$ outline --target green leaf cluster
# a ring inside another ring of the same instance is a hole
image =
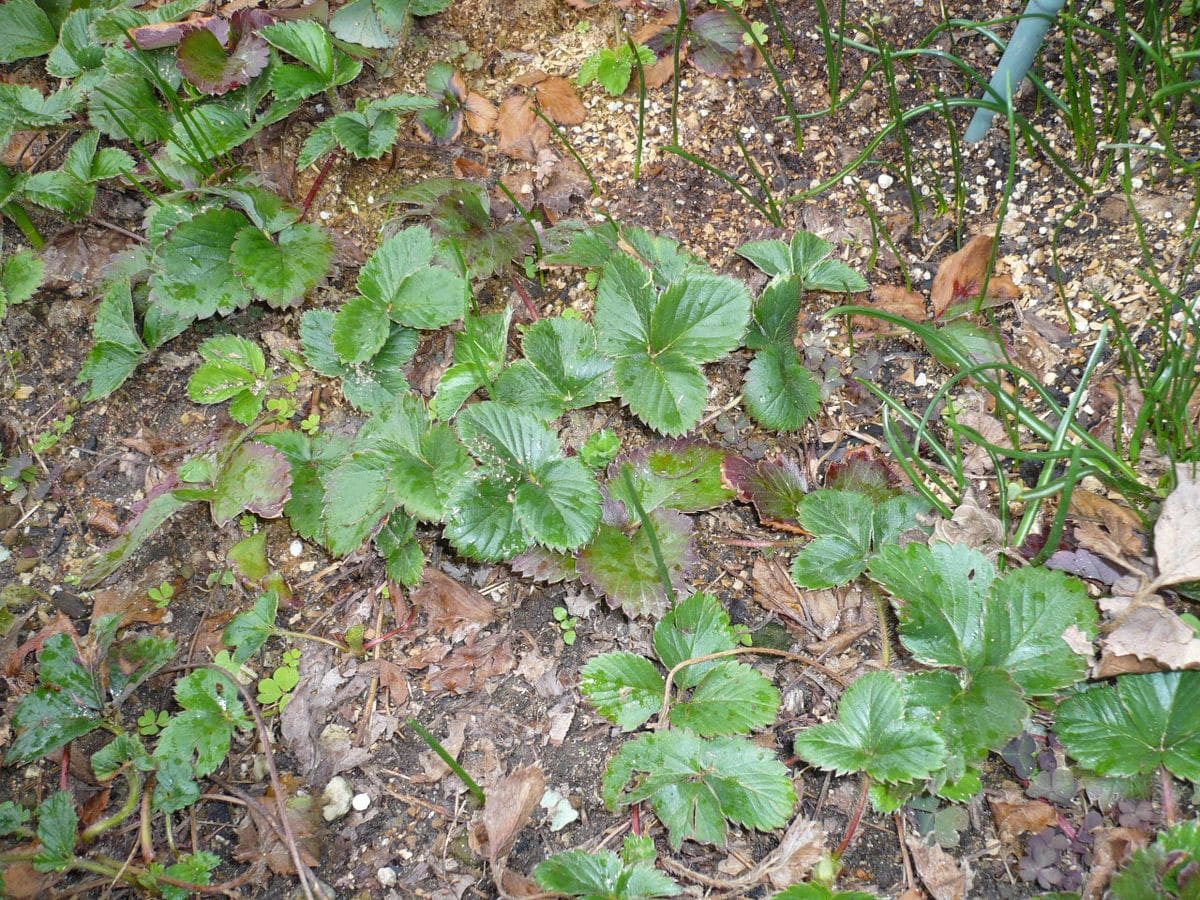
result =
[[[133,168],[133,160],[126,151],[115,148],[98,149],[100,131],[92,130],[87,132],[72,145],[61,168],[30,175],[0,167],[0,205],[25,200],[59,213],[71,220],[81,219],[91,211],[99,182],[126,174]],[[44,109],[52,101],[44,101],[35,89],[21,86],[31,104]],[[22,120],[30,118],[28,108],[19,113]],[[15,121],[18,114],[9,112]],[[0,118],[0,131],[5,129]]]
[[[670,730],[641,736],[626,743],[610,762],[604,779],[603,796],[610,809],[648,799],[661,820],[668,826],[672,845],[677,849],[685,838],[723,845],[728,821],[765,831],[785,824],[796,799],[785,766],[741,735],[770,724],[778,711],[780,695],[768,679],[752,667],[726,657],[682,666],[687,661],[737,647],[741,636],[715,597],[700,592],[683,601],[656,625],[654,647],[661,665],[674,673],[674,686],[682,693],[669,710]],[[635,730],[661,711],[667,682],[652,660],[625,651],[596,656],[583,669],[581,690],[603,716],[627,731]]]
[[[678,896],[682,889],[674,880],[654,868],[655,853],[652,839],[627,834],[621,855],[609,851],[587,852],[575,850],[557,854],[539,864],[533,874],[540,886],[547,891],[588,900],[603,898],[610,900],[646,900]]]
[[[740,344],[750,313],[750,297],[744,286],[735,279],[685,270],[660,289],[651,271],[635,258],[624,253],[611,255],[600,279],[596,305],[595,324],[601,350],[615,359],[614,376],[620,397],[643,422],[667,436],[682,434],[697,425],[708,398],[708,384],[701,366],[721,358]],[[672,273],[655,269],[660,278]]]
[[[1108,896],[1115,900],[1191,900],[1197,896],[1196,868],[1200,858],[1200,822],[1194,821],[1181,823],[1159,834],[1152,845],[1136,850],[1129,862],[1111,881]]]
[[[437,104],[429,97],[405,94],[394,94],[387,97],[371,100],[360,98],[356,103],[355,109],[338,113],[322,122],[306,139],[297,158],[297,167],[303,169],[315,163],[339,147],[356,159],[378,159],[393,148],[399,135],[399,114],[430,109]]]
[[[797,507],[799,525],[814,537],[794,559],[791,572],[793,580],[802,587],[811,589],[828,588],[846,583],[861,575],[874,555],[897,541],[901,534],[918,526],[918,516],[928,511],[929,504],[918,496],[903,494],[880,501],[864,493],[834,489],[825,489],[804,494]]]
[[[595,52],[584,61],[576,78],[580,87],[585,87],[597,80],[611,96],[619,96],[627,90],[633,74],[635,62],[634,50],[627,44],[614,49],[603,48]],[[644,46],[637,46],[636,51],[636,59],[643,66],[649,66],[657,60],[653,51]]]
[[[330,29],[338,39],[370,49],[389,49],[398,45],[409,32],[412,18],[429,16],[445,10],[452,0],[352,0],[334,14],[330,21]]]
[[[20,251],[0,259],[0,322],[3,321],[9,307],[25,302],[35,294],[42,281],[44,274],[44,265],[41,259],[30,251]],[[0,254],[3,254],[3,245],[0,239]]]

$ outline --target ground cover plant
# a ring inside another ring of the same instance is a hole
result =
[[[1193,5],[1067,3],[1025,88],[1008,98],[983,87],[1015,19],[987,9],[739,2],[653,3],[523,0],[499,12],[473,0],[222,7],[10,0],[0,6],[0,337],[0,660],[9,689],[0,721],[0,892],[20,898],[59,893],[570,897],[770,896],[1192,896],[1197,888],[1194,784],[1200,779],[1200,582],[1196,291],[1198,19]],[[979,107],[998,115],[982,145],[964,143],[966,119]]]

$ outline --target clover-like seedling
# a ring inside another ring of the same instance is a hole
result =
[[[167,581],[163,581],[160,585],[153,587],[148,590],[148,595],[157,609],[164,609],[168,606],[175,595],[176,591],[173,585]]]
[[[166,727],[170,720],[170,714],[164,710],[156,711],[149,709],[143,712],[137,719],[138,733],[144,736],[153,736]]]
[[[565,645],[572,646],[575,642],[577,638],[577,634],[576,630],[579,623],[579,618],[569,615],[568,610],[564,607],[555,607],[552,612],[554,619],[561,631],[562,638]]]

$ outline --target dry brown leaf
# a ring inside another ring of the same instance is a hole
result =
[[[950,520],[940,519],[934,523],[931,542],[960,543],[985,552],[997,550],[1004,545],[1005,534],[1000,521],[991,511],[981,506],[973,489],[968,488],[964,494],[963,501],[955,510]]]
[[[1116,628],[1101,640],[1101,655],[1093,676],[1104,679],[1119,674],[1200,668],[1200,639],[1186,622],[1164,606],[1160,597],[1152,596],[1131,609],[1132,597],[1111,598],[1116,601],[1103,604],[1105,611],[1116,615],[1120,621]]]
[[[898,285],[878,285],[872,288],[869,300],[861,301],[863,305],[919,322],[923,321],[927,318],[925,297],[921,294]],[[889,322],[866,315],[856,315],[851,318],[851,328],[873,332],[886,331],[892,327]]]
[[[10,863],[6,863],[3,874],[5,892],[4,897],[10,900],[34,900],[55,895],[51,889],[55,881],[63,877],[63,873],[38,873],[29,861],[18,859]],[[30,843],[11,848],[16,852],[29,853],[30,857],[38,845]]]
[[[768,878],[775,889],[782,890],[805,879],[814,867],[826,855],[825,829],[814,820],[802,820],[791,823],[775,852],[776,862],[768,871]]]
[[[568,212],[576,201],[586,198],[590,190],[590,183],[581,167],[572,159],[560,159],[553,165],[543,186],[537,193],[537,199],[552,225]]]
[[[1103,496],[1083,488],[1078,488],[1072,492],[1069,506],[1070,512],[1078,519],[1085,519],[1103,524],[1108,530],[1113,530],[1117,523],[1125,523],[1132,529],[1141,528],[1141,521],[1136,514],[1126,507],[1122,506]]]
[[[778,561],[756,555],[751,569],[751,585],[755,594],[755,598],[763,608],[804,627],[815,636],[819,638],[824,636],[809,620],[805,614],[803,599],[794,583]]]
[[[522,87],[534,87],[550,77],[545,71],[535,67],[527,70],[514,78],[512,83],[517,86]]]
[[[487,178],[490,174],[490,170],[485,166],[464,156],[454,158],[452,166],[456,177],[472,180],[481,180]]]
[[[515,663],[511,642],[503,635],[497,635],[460,648],[452,653],[433,671],[426,678],[424,685],[425,690],[446,690],[458,695],[481,689],[488,679],[511,671]]]
[[[1153,589],[1200,579],[1200,479],[1195,465],[1181,465],[1176,468],[1177,485],[1164,502],[1154,530],[1154,545],[1158,568],[1158,575],[1151,584]]]
[[[555,76],[546,78],[537,83],[534,89],[538,104],[550,119],[561,125],[579,125],[585,120],[587,111],[580,99],[573,84],[565,78]]]
[[[96,622],[106,615],[121,614],[121,625],[125,626],[133,623],[158,624],[162,622],[166,613],[166,609],[157,609],[145,590],[137,590],[132,582],[124,582],[114,588],[96,591],[93,596],[92,620]]]
[[[941,262],[931,289],[931,300],[935,318],[942,316],[952,305],[972,300],[979,294],[988,263],[993,251],[994,239],[992,235],[976,235],[958,251]],[[992,305],[994,301],[1019,298],[1020,291],[1007,275],[994,271],[988,282],[988,296],[985,300],[985,305]]]
[[[13,134],[9,142],[0,155],[0,164],[12,168],[22,167],[26,164],[38,158],[42,151],[49,143],[46,133],[41,131],[18,131]]]
[[[549,126],[537,117],[534,111],[534,102],[531,96],[522,94],[504,99],[499,109],[496,123],[498,138],[498,146],[501,152],[513,158],[536,163],[538,151],[547,144],[550,136]]]
[[[958,423],[976,431],[989,443],[1003,445],[1006,433],[1002,424],[994,417],[979,409],[961,409],[955,417]],[[983,475],[992,471],[994,465],[990,456],[984,447],[971,441],[968,449],[964,456],[963,465],[967,473],[973,475]]]
[[[935,843],[927,843],[914,835],[909,835],[906,841],[918,875],[934,900],[963,900],[970,889],[973,879],[969,865],[965,859],[960,863]]]
[[[658,88],[670,81],[674,74],[674,64],[673,53],[666,53],[649,66],[643,67],[643,75],[647,89]],[[632,39],[636,45],[644,45],[673,26],[672,22],[652,22],[644,25],[635,32]],[[679,61],[682,65],[687,56],[687,46],[686,41],[679,49]],[[636,84],[636,69],[632,76]]]
[[[467,95],[463,108],[465,120],[469,129],[478,134],[486,134],[491,132],[495,126],[498,114],[497,107],[491,101],[479,94],[472,92]]]
[[[255,806],[248,806],[246,818],[238,829],[238,846],[234,854],[235,859],[242,862],[264,859],[273,873],[284,876],[294,876],[296,872],[295,864],[287,847]],[[302,862],[311,868],[320,864],[321,844],[319,810],[312,796],[298,795],[286,801],[288,821]],[[269,791],[259,802],[273,813],[277,810],[276,801]]]
[[[418,608],[426,612],[430,629],[448,635],[452,641],[458,642],[473,636],[493,621],[496,616],[493,604],[476,590],[463,585],[439,570],[427,567],[424,572],[421,586],[410,595],[410,601]]]
[[[1096,828],[1092,833],[1093,845],[1093,857],[1086,881],[1081,892],[1081,900],[1099,900],[1103,895],[1113,875],[1136,850],[1146,846],[1148,842],[1148,835],[1139,829],[1120,827]]]
[[[470,842],[474,850],[489,859],[493,866],[501,864],[511,851],[517,836],[529,821],[545,790],[546,782],[544,773],[538,765],[518,769],[486,787],[486,801],[477,826],[471,831]]]
[[[1016,790],[1006,792],[1002,798],[989,798],[989,803],[1001,841],[1010,848],[1014,847],[1019,836],[1028,833],[1036,833],[1057,823],[1057,814],[1053,806],[1041,800],[1030,800]]]

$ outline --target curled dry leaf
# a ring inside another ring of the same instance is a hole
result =
[[[452,163],[452,167],[456,177],[469,180],[479,180],[487,178],[490,174],[490,170],[481,164],[464,156],[460,156],[455,158]]]
[[[1005,534],[1000,520],[988,509],[981,506],[973,489],[968,488],[964,494],[963,501],[953,514],[950,520],[939,519],[934,524],[930,542],[959,543],[989,553],[997,552],[1004,544]]]
[[[498,138],[498,146],[501,152],[513,158],[535,163],[539,150],[547,144],[550,136],[549,126],[535,115],[533,98],[522,94],[505,99],[499,108],[496,123]]]
[[[476,634],[483,628],[495,620],[495,611],[492,603],[476,590],[463,585],[439,570],[426,568],[424,572],[421,586],[412,593],[410,599],[414,605],[426,612],[430,628],[447,635],[454,641],[461,641]]]
[[[573,84],[564,78],[555,76],[548,77],[536,84],[534,91],[538,104],[550,119],[561,125],[577,125],[582,123],[586,117],[586,109],[580,99]]]
[[[872,288],[870,298],[864,305],[918,322],[924,321],[927,317],[925,298],[921,293],[909,290],[900,285],[879,285]],[[863,315],[856,315],[851,318],[851,328],[873,332],[890,330],[890,324],[880,319]]]
[[[994,241],[992,235],[976,235],[958,251],[945,259],[940,265],[931,289],[931,299],[935,318],[940,317],[956,304],[975,300],[981,290],[989,261],[993,253]],[[1019,290],[1009,277],[994,271],[988,282],[988,294],[984,305],[992,305],[1019,297]]]
[[[973,882],[973,877],[968,862],[964,859],[959,863],[936,843],[927,843],[922,839],[914,835],[908,835],[907,844],[918,874],[933,900],[963,900],[967,895]]]
[[[772,854],[774,861],[767,873],[770,882],[778,891],[805,880],[816,864],[826,855],[825,829],[814,820],[797,817],[789,827],[779,845]]]
[[[498,114],[497,107],[491,101],[479,94],[472,92],[467,95],[463,106],[463,110],[467,126],[472,131],[478,134],[488,134],[494,129]]]
[[[469,836],[472,849],[485,856],[493,866],[503,867],[503,862],[511,851],[517,836],[529,821],[545,791],[546,781],[544,773],[538,765],[518,769],[486,787],[486,801],[478,823]]]
[[[1177,486],[1164,502],[1161,513],[1155,525],[1154,544],[1158,567],[1158,574],[1151,587],[1158,588],[1200,579],[1200,474],[1195,466],[1179,465],[1176,470]]]
[[[1135,851],[1147,845],[1149,836],[1139,829],[1125,827],[1097,828],[1092,832],[1093,844],[1093,857],[1086,881],[1081,892],[1081,900],[1097,900],[1104,895],[1106,889],[1114,874],[1129,858]]]
[[[438,664],[436,671],[431,671],[423,686],[425,690],[444,690],[457,695],[481,690],[490,678],[505,674],[513,669],[515,662],[511,641],[505,635],[497,635],[457,649]]]
[[[434,750],[420,752],[418,759],[423,772],[410,777],[414,783],[436,783],[451,773],[451,769]],[[448,724],[445,737],[440,739],[441,746],[453,759],[457,760],[465,741],[465,729],[469,715],[461,714]]]
[[[1100,602],[1103,610],[1117,617],[1119,624],[1100,641],[1101,655],[1093,673],[1095,678],[1106,678],[1121,674],[1154,672],[1167,670],[1200,669],[1200,640],[1193,629],[1179,616],[1165,607],[1161,598],[1155,595],[1134,604],[1133,597],[1116,596]]]
[[[1007,791],[1001,798],[989,798],[989,803],[1001,842],[1011,849],[1015,849],[1018,836],[1029,833],[1037,833],[1057,823],[1057,814],[1053,806],[1042,800],[1030,800],[1017,790]]]
[[[264,858],[272,873],[283,876],[293,876],[297,874],[290,851],[272,826],[272,821],[262,815],[259,807],[247,807],[248,814],[238,831],[238,847],[234,854],[235,858],[245,863]],[[286,800],[287,817],[301,860],[307,866],[312,867],[320,865],[321,842],[318,806],[311,796],[298,795]],[[277,805],[269,792],[261,800],[262,806],[274,812]]]

